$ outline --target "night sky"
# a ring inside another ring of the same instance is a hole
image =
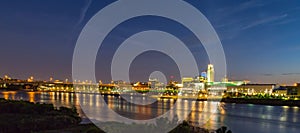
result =
[[[253,83],[282,83],[291,84],[300,81],[300,1],[296,0],[284,1],[275,0],[269,1],[253,1],[239,0],[235,1],[213,0],[192,0],[188,2],[200,10],[208,19],[214,27],[220,38],[226,55],[228,78],[234,80],[249,80]],[[88,0],[84,1],[74,0],[2,0],[0,3],[0,73],[1,77],[6,74],[10,75],[11,77],[25,79],[31,76],[41,80],[48,80],[50,76],[56,79],[71,79],[72,73],[72,58],[77,39],[83,27],[93,15],[104,7],[113,2],[109,0]],[[113,54],[119,42],[130,35],[141,30],[152,29],[162,30],[175,33],[177,37],[184,39],[195,57],[200,71],[204,71],[209,61],[204,49],[199,43],[188,31],[176,23],[168,19],[150,16],[146,16],[129,20],[116,27],[107,38],[102,52],[98,53],[96,64],[96,77],[106,82],[110,81],[108,74],[110,74],[109,65],[110,61],[107,57]],[[140,54],[133,62],[130,72],[130,76],[133,81],[142,80],[146,80],[151,72],[155,70],[165,71],[166,77],[175,77],[175,80],[179,80],[178,69],[172,60],[167,56],[161,53],[156,52]]]

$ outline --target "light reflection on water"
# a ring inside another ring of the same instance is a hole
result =
[[[233,104],[213,102],[189,101],[180,99],[176,100],[170,99],[161,99],[156,103],[152,105],[140,106],[129,103],[135,100],[147,100],[147,97],[139,98],[132,97],[130,101],[123,100],[120,96],[103,96],[109,108],[114,109],[114,111],[123,116],[134,119],[149,119],[163,114],[168,111],[175,105],[176,105],[176,112],[171,110],[171,114],[178,114],[179,119],[185,119],[183,118],[179,118],[188,114],[187,108],[192,109],[187,120],[196,125],[203,122],[205,120],[210,119],[203,125],[198,125],[210,129],[214,129],[224,125],[230,128],[233,132],[238,133],[242,132],[245,133],[261,132],[266,133],[270,132],[275,133],[298,133],[300,130],[300,116],[298,107],[278,106],[257,105],[249,104]],[[32,102],[51,103],[56,107],[65,106],[69,107],[76,106],[80,115],[84,118],[84,114],[80,108],[79,103],[82,102],[91,109],[91,113],[99,114],[100,113],[104,114],[107,112],[102,112],[101,108],[106,104],[98,102],[102,95],[86,94],[79,94],[80,101],[76,98],[76,94],[72,93],[52,92],[28,92],[6,91],[0,93],[1,98],[17,100],[27,100]],[[114,119],[114,116],[105,116],[108,117],[102,119]],[[92,119],[99,119],[97,118],[89,118]],[[178,104],[173,103],[178,102]]]

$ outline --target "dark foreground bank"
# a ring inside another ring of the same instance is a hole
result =
[[[25,132],[39,131],[53,129],[57,129],[66,128],[77,125],[81,122],[81,119],[76,111],[76,107],[70,108],[61,107],[56,109],[52,104],[45,104],[33,103],[25,101],[19,101],[0,99],[0,133],[10,133]]]
[[[184,121],[175,128],[168,133],[232,133],[231,130],[227,129],[227,127],[223,126],[216,130],[208,130],[203,128],[195,127],[194,127],[190,125],[185,121]],[[97,127],[93,124],[80,124],[79,126],[64,129],[56,130],[51,130],[39,132],[40,133],[62,133],[60,132],[67,133],[105,133],[105,132]],[[134,133],[141,130],[138,130],[141,128],[145,128],[144,125],[136,124],[132,124],[134,125],[125,125],[128,126],[135,126],[139,129],[134,130],[136,131],[131,131],[127,130],[122,126],[120,126],[117,128],[112,129],[108,130],[109,132],[114,133],[118,133],[125,132],[123,133],[130,132]],[[155,130],[152,130],[150,129],[142,133],[156,133]],[[124,125],[121,123],[115,123],[113,124]],[[156,128],[154,127],[149,127],[152,128]]]

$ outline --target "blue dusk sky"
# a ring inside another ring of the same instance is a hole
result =
[[[226,57],[227,65],[227,75],[229,79],[236,80],[249,80],[253,83],[278,83],[291,84],[296,82],[300,82],[300,1],[296,0],[259,0],[255,1],[243,0],[188,0],[187,2],[195,7],[205,15],[215,29],[222,43]],[[72,58],[77,39],[82,29],[89,20],[100,10],[115,1],[105,0],[1,0],[0,5],[0,72],[1,77],[6,74],[10,75],[11,77],[25,79],[31,76],[41,80],[48,80],[50,76],[56,79],[71,79],[72,75]],[[119,44],[131,35],[144,30],[161,30],[174,33],[178,38],[182,38],[195,57],[200,71],[205,71],[206,67],[209,62],[207,55],[202,45],[193,37],[192,33],[174,21],[164,18],[152,16],[145,16],[125,21],[118,26],[108,35],[103,47],[103,51],[99,51],[96,62],[96,77],[106,82],[110,81],[110,67],[111,57]],[[132,63],[130,70],[130,77],[133,81],[146,80],[151,72],[158,70],[164,72],[167,78],[171,77],[175,80],[181,80],[176,65],[172,59],[166,55],[155,51],[140,54]],[[130,4],[123,7],[130,9]]]

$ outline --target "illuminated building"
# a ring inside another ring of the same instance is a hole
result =
[[[116,87],[119,91],[123,91],[132,90],[133,88],[131,84],[126,82],[122,80],[117,80],[119,81],[112,81],[111,83],[114,85],[116,85]],[[101,83],[102,85],[102,82]]]
[[[198,77],[195,78],[191,77],[183,77],[182,80],[182,85],[179,89],[179,95],[189,96],[190,95],[195,95],[199,93],[201,91],[205,91],[205,83],[199,79],[202,79]]]
[[[267,94],[272,94],[273,91],[276,86],[276,84],[241,84],[243,85],[235,86],[227,86],[227,92],[244,94],[250,95]]]
[[[191,85],[194,81],[194,78],[192,77],[183,77],[182,80],[182,86],[185,88],[189,88],[193,86]]]
[[[208,65],[207,74],[207,82],[214,82],[214,68],[212,64],[210,64]]]
[[[225,76],[222,80],[222,82],[228,82],[228,78]]]
[[[5,75],[4,78],[4,80],[12,80],[10,79],[12,78],[7,75]]]
[[[63,81],[57,80],[55,80],[54,83],[57,84],[63,84]]]
[[[145,83],[138,82],[133,85],[133,90],[138,91],[149,91],[150,89],[148,84],[146,83]]]
[[[149,78],[149,80],[150,88],[153,89],[158,90],[162,90],[166,88],[164,87],[166,87],[164,83],[161,82],[160,83],[158,79],[154,78]]]
[[[118,90],[118,86],[114,84],[103,84],[99,85],[99,91],[102,92],[113,92]]]
[[[282,86],[278,86],[280,87],[275,87],[277,88],[273,89],[272,95],[277,96],[286,96],[287,94],[287,88]]]
[[[33,82],[34,81],[34,77],[32,76],[28,78],[27,81],[28,82]]]
[[[122,80],[115,80],[117,81],[112,80],[111,83],[112,84],[119,85],[120,84],[124,84],[126,82]],[[102,81],[101,80],[101,82],[102,82]]]
[[[300,97],[300,83],[298,83],[293,86],[286,86],[287,90],[287,96],[290,97]]]

